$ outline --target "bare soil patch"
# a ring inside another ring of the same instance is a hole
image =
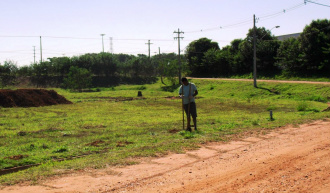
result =
[[[120,102],[127,101],[140,100],[144,100],[147,98],[143,97],[93,97],[91,98],[105,99],[111,101]]]
[[[64,176],[60,176],[42,181],[37,185],[23,184],[1,188],[0,193],[59,193],[116,192],[139,192],[143,193],[156,192],[198,192],[202,193],[227,192],[305,192],[330,193],[330,120],[322,120],[294,127],[279,128],[267,134],[260,133],[248,134],[244,137],[227,143],[216,143],[204,144],[198,150],[186,152],[185,154],[173,154],[159,158],[148,158],[142,159],[140,164],[123,167],[109,167],[105,169],[89,169]]]
[[[182,130],[176,129],[172,129],[168,131],[170,132],[168,133],[177,133],[181,131]]]
[[[18,160],[22,159],[29,156],[27,155],[13,155],[15,156],[6,157],[3,159],[7,159]]]
[[[181,99],[179,100],[183,99],[179,96],[168,96],[164,98],[168,100],[172,100]],[[204,97],[202,97],[193,97],[196,99],[200,99]]]
[[[105,143],[105,142],[101,140],[96,140],[98,141],[95,141],[91,143],[86,144],[86,146],[93,146],[98,147],[100,144]]]
[[[35,107],[52,105],[63,104],[73,104],[55,91],[54,90],[36,89],[18,89],[16,90],[0,90],[0,106],[5,107]]]
[[[119,147],[124,147],[128,145],[133,144],[133,142],[125,141],[119,141],[116,146]]]

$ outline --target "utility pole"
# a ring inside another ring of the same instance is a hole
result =
[[[35,63],[35,47],[37,46],[33,46],[34,50],[34,65]]]
[[[150,61],[150,44],[151,44],[153,43],[150,43],[150,40],[148,40],[148,43],[144,43],[149,45],[148,46],[149,59]]]
[[[40,65],[42,62],[42,39],[40,35],[40,55],[41,59],[40,60]]]
[[[102,49],[103,51],[101,52],[104,52],[104,45],[103,36],[106,34],[100,34],[102,37]]]
[[[180,39],[183,39],[183,37],[180,37],[181,32],[182,33],[184,34],[184,32],[180,31],[178,27],[178,31],[174,31],[173,33],[177,33],[179,35],[176,37],[174,37],[174,39],[178,39],[178,55],[179,71],[179,83],[181,83],[181,77],[182,67],[181,63],[180,50]]]
[[[253,75],[254,83],[254,87],[257,88],[257,74],[256,59],[256,25],[255,27],[256,19],[254,14],[253,16],[253,26],[254,24],[253,29]]]
[[[112,42],[113,38],[111,36],[110,39],[110,53],[113,53],[113,43]]]
[[[162,58],[160,50],[160,46],[159,48],[159,65],[161,68],[160,67],[160,72],[161,80],[162,84],[166,85],[164,82],[163,77],[164,71],[164,67],[162,63],[162,61],[163,63]]]

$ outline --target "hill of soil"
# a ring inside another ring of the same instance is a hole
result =
[[[52,105],[61,104],[71,104],[73,103],[67,100],[67,99],[60,95],[55,91],[54,90],[34,89],[19,89],[17,90],[0,90],[0,106],[5,107],[35,107]]]

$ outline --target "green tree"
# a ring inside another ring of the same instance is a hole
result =
[[[116,57],[114,57],[114,55],[110,53],[103,52],[98,55],[99,59],[99,64],[102,70],[104,75],[108,77],[113,76],[114,76],[117,71],[118,62]]]
[[[277,53],[277,49],[279,48],[280,44],[275,37],[271,34],[270,30],[268,30],[263,27],[261,28],[256,28],[256,37],[257,41],[256,42],[257,68],[259,73],[265,74],[269,75],[269,72],[273,73],[278,72],[278,68],[275,65],[275,60]],[[242,56],[242,60],[243,64],[241,68],[242,72],[245,73],[252,72],[253,62],[253,29],[250,29],[244,42],[240,43],[239,48]]]
[[[179,68],[177,60],[178,59],[178,55],[174,53],[164,53],[153,56],[152,56],[151,60],[152,66],[156,67],[155,72],[155,76],[160,76],[161,80],[164,85],[171,85],[175,84],[176,77],[178,76]],[[181,56],[181,61],[184,61],[182,54]],[[184,62],[181,62],[181,63],[184,68]],[[184,69],[182,73],[186,72]]]
[[[204,56],[201,63],[204,68],[207,69],[207,74],[203,75],[209,77],[217,77],[220,73],[220,71],[222,71],[221,67],[222,67],[227,64],[225,64],[220,61],[219,60],[219,56],[220,50],[216,50],[215,48],[211,48],[204,53]]]
[[[280,42],[274,39],[272,40],[259,42],[259,44],[257,48],[257,61],[258,71],[265,75],[273,75],[279,73],[280,69],[275,65],[276,61],[277,51],[280,46]]]
[[[32,76],[31,76],[33,84],[34,84],[38,87],[42,87],[47,86],[52,83],[49,82],[50,78],[49,74],[50,75],[54,72],[53,67],[52,67],[50,62],[49,61],[45,61],[41,63],[35,63],[31,64],[30,68],[32,71]]]
[[[163,69],[162,75],[164,78],[163,83],[169,86],[175,85],[179,82],[177,82],[177,78],[179,70],[178,60],[176,59],[172,59],[174,60],[168,60],[163,62],[162,65]],[[168,83],[169,81],[169,85]]]
[[[302,64],[302,58],[300,46],[300,42],[296,39],[295,38],[291,38],[282,42],[282,43],[278,50],[277,55],[277,60],[276,65],[277,65],[282,69],[282,73],[287,76],[295,76],[300,75],[303,71]]]
[[[92,80],[92,76],[90,72],[86,69],[84,68],[80,68],[76,66],[71,66],[68,75],[68,77],[64,79],[64,83],[63,84],[64,88],[68,88],[72,90],[75,90],[82,91],[82,89],[87,88],[90,86],[91,86]]]
[[[118,60],[117,73],[120,75],[126,77],[128,76],[130,69],[130,60],[131,60],[136,57],[134,55],[122,54],[117,54],[115,55],[117,62]]]
[[[300,41],[301,45],[303,61],[303,67],[306,73],[310,73],[328,75],[330,69],[329,54],[326,54],[323,52],[330,49],[330,20],[324,19],[322,20],[315,20],[311,22],[311,24],[306,26],[303,31],[300,35],[298,39]]]
[[[0,85],[2,88],[13,83],[14,79],[15,80],[18,69],[17,65],[14,61],[8,60],[7,61],[6,60],[2,66],[0,63]]]
[[[23,67],[19,67],[17,73],[18,76],[21,77],[30,76],[32,75],[32,71],[30,67],[31,66],[21,66]]]
[[[207,64],[207,60],[205,60],[204,58],[206,52],[211,49],[215,50],[219,50],[220,49],[218,43],[211,40],[207,38],[201,38],[199,39],[194,41],[189,44],[186,49],[186,53],[185,56],[187,60],[187,64],[191,73],[192,76],[207,76],[211,71],[212,73],[212,69],[209,68],[209,64]],[[204,59],[204,63],[203,64],[203,59]]]
[[[220,75],[224,76],[228,76],[234,74],[242,74],[247,72],[247,70],[244,70],[243,62],[243,58],[241,53],[240,50],[240,45],[245,41],[241,39],[234,39],[229,46],[223,47],[220,53],[219,58],[222,65],[223,66]]]
[[[54,57],[52,58],[48,58],[50,62],[54,69],[53,71],[53,75],[58,76],[64,77],[69,71],[70,67],[72,63],[72,59],[74,59],[75,57],[70,58],[68,57]]]
[[[149,63],[149,60],[147,56],[141,54],[134,58],[130,61],[130,71],[131,77],[135,77],[135,78],[139,77],[143,77],[146,74],[145,71],[147,63]]]
[[[330,70],[330,43],[328,43],[326,48],[325,46],[323,49],[324,58],[322,63],[321,61],[321,65],[323,65],[326,72],[329,72]]]

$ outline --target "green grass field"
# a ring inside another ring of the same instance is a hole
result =
[[[0,184],[13,184],[27,180],[33,182],[48,176],[66,173],[86,168],[100,168],[115,165],[125,165],[137,163],[134,158],[166,155],[170,152],[182,153],[186,150],[198,148],[200,144],[215,141],[225,141],[230,140],[231,136],[249,131],[254,132],[271,130],[288,124],[298,124],[318,119],[330,118],[329,112],[321,112],[327,108],[330,95],[330,85],[274,83],[258,83],[259,88],[254,88],[252,82],[225,81],[219,80],[192,80],[200,91],[196,100],[198,115],[198,132],[186,132],[182,130],[182,117],[181,100],[172,97],[178,96],[177,90],[171,91],[163,91],[161,82],[150,85],[123,85],[111,88],[98,88],[100,92],[74,93],[60,89],[54,89],[59,93],[75,104],[27,108],[0,108],[0,170],[33,164],[41,164],[25,170],[0,176]],[[136,97],[139,90],[143,92],[143,98]],[[274,120],[270,120],[269,112],[272,109]]]

